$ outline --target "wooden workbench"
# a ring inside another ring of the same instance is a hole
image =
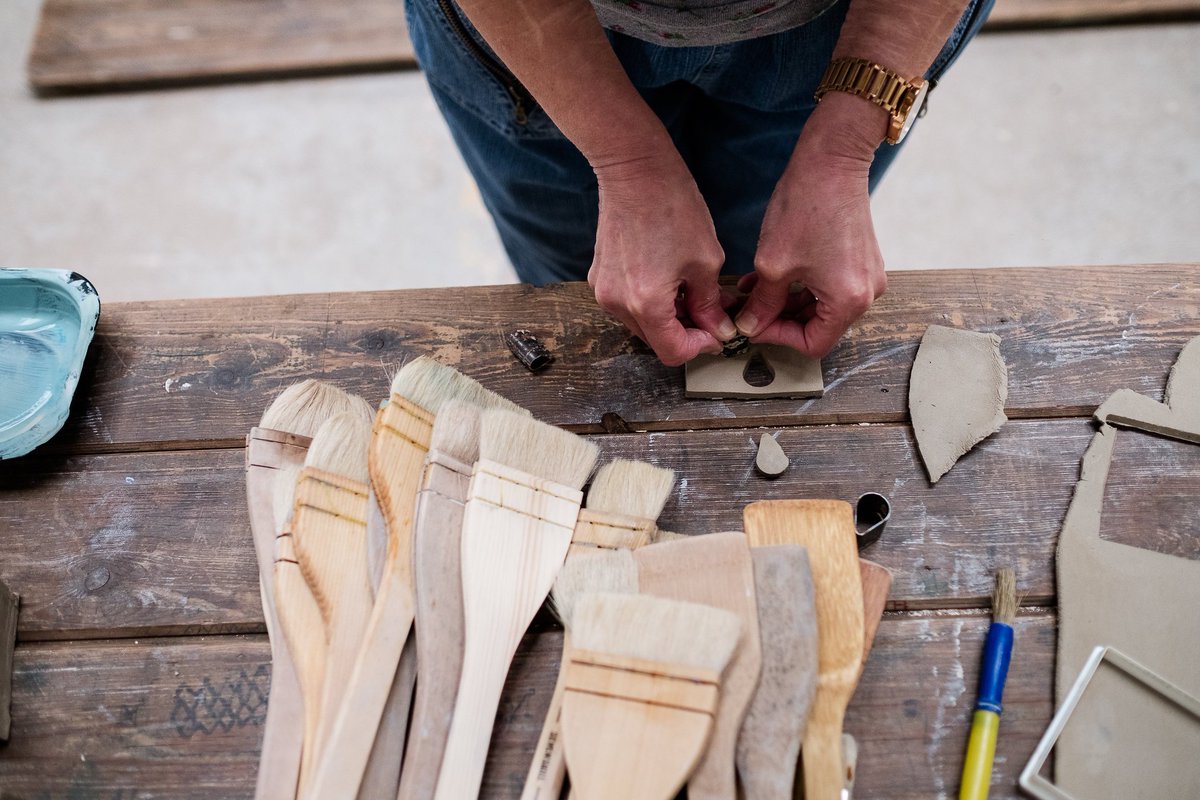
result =
[[[882,540],[867,553],[896,573],[891,603],[846,723],[860,743],[858,798],[956,795],[994,568],[1015,565],[1023,600],[999,746],[996,797],[1015,796],[1015,778],[1051,716],[1055,632],[1054,545],[1091,433],[1090,412],[1115,389],[1130,388],[1158,399],[1181,345],[1200,333],[1200,265],[896,273],[886,294],[825,361],[826,397],[807,401],[712,401],[683,399],[681,369],[666,368],[595,306],[585,285],[457,289],[105,305],[71,420],[63,433],[33,456],[0,465],[0,578],[23,597],[15,664],[12,741],[0,750],[0,795],[7,797],[251,797],[271,672],[243,491],[243,437],[278,390],[297,379],[319,376],[377,402],[400,362],[422,353],[456,366],[548,421],[593,436],[607,458],[631,455],[675,468],[681,484],[662,517],[662,527],[691,534],[739,528],[742,505],[769,497],[854,497],[870,489],[889,495],[895,512]],[[921,335],[931,322],[998,333],[1009,368],[1008,424],[932,487],[925,476],[906,417],[907,376]],[[1180,547],[1180,537],[1160,535],[1174,517],[1136,492],[1168,465],[1181,502],[1195,502],[1200,466],[1195,447],[1123,432],[1110,481],[1105,535],[1149,547]],[[561,633],[545,625],[526,636],[511,672],[485,780],[485,797],[517,797],[555,676]],[[500,341],[503,330],[530,327],[557,353],[557,363],[536,377],[518,366]],[[752,472],[758,426],[777,429],[794,466],[770,483]]]

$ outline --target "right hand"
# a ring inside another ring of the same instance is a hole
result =
[[[598,304],[648,344],[666,366],[681,365],[701,353],[720,353],[722,342],[736,337],[736,328],[726,313],[718,278],[724,259],[707,206],[681,158],[674,151],[668,156],[648,156],[595,167],[599,188],[599,218],[594,258],[588,277]],[[684,326],[687,319],[697,327]]]

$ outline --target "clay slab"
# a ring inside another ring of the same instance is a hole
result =
[[[742,355],[728,358],[717,355],[702,355],[685,364],[685,393],[687,397],[715,399],[811,398],[823,396],[824,388],[820,362],[786,347],[771,345],[753,345]],[[744,377],[747,368],[756,355],[761,356],[774,378],[765,386],[753,386]]]
[[[1007,369],[999,350],[1000,339],[996,335],[931,325],[923,336],[910,377],[909,408],[919,449],[932,483],[936,483],[958,460],[976,444],[997,431],[1007,420],[1004,411],[1007,394]]]

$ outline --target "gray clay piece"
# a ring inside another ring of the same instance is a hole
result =
[[[909,408],[919,449],[932,483],[936,483],[958,460],[976,444],[997,431],[1007,420],[1004,411],[1007,394],[1007,368],[999,349],[1000,339],[996,335],[931,325],[923,336],[911,374],[909,389]]]
[[[782,474],[789,467],[789,460],[782,448],[770,433],[763,433],[760,439],[756,460],[756,468],[764,475],[768,477],[776,477]]]

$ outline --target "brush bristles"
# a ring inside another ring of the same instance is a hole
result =
[[[714,607],[642,595],[607,593],[586,593],[577,600],[571,629],[572,647],[616,655],[709,669],[721,673],[732,656],[740,635],[740,621],[734,613]]]
[[[371,435],[372,423],[357,413],[344,412],[330,417],[319,429],[313,439],[305,459],[305,466],[319,469],[364,483],[369,480],[368,465],[368,447]]]
[[[301,469],[297,467],[284,467],[278,471],[274,478],[273,488],[272,509],[276,534],[282,533],[291,521],[297,480]]]
[[[656,530],[652,532],[651,543],[656,544],[661,542],[682,540],[690,537],[686,534],[682,534],[664,530]]]
[[[997,571],[993,599],[993,621],[1011,625],[1015,619],[1017,608],[1016,588],[1014,571],[1009,568],[1004,568]]]
[[[648,520],[656,520],[669,498],[674,484],[674,470],[657,467],[649,463],[624,459],[617,459],[601,467],[598,471],[587,496],[586,508],[593,511],[617,513]]]
[[[593,592],[632,594],[638,591],[638,577],[636,563],[631,550],[600,550],[572,554],[561,569],[552,588],[550,608],[565,628],[570,629],[577,601],[584,593]]]
[[[350,394],[331,384],[313,379],[308,379],[292,385],[279,394],[264,413],[260,422],[260,427],[287,432],[312,438],[327,418],[342,412],[352,412],[360,414],[369,420],[374,418],[374,411],[363,398]]]
[[[456,459],[468,465],[478,461],[480,429],[482,410],[479,406],[460,400],[451,400],[444,405],[436,415],[432,432],[430,449]]]
[[[421,356],[403,366],[396,375],[391,386],[391,393],[399,395],[436,416],[448,400],[459,399],[484,409],[503,408],[515,413],[528,414],[528,412],[455,369],[425,356]]]
[[[579,490],[587,480],[598,456],[598,448],[579,436],[531,418],[503,410],[495,409],[485,411],[482,417],[480,439],[480,458],[495,461],[526,473]]]

